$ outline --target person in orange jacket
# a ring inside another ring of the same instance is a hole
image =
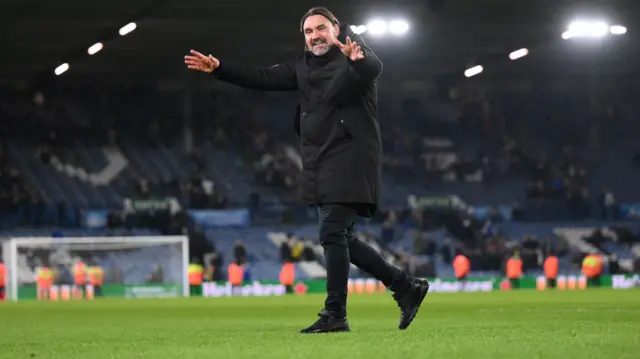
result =
[[[72,268],[74,279],[74,285],[72,291],[72,295],[74,300],[79,300],[83,298],[88,278],[88,268],[86,264],[81,260],[79,260],[74,263]]]
[[[454,269],[454,273],[458,282],[464,283],[466,282],[466,278],[470,271],[471,267],[470,260],[466,257],[462,251],[458,251],[457,254],[452,263]]]
[[[6,267],[3,262],[0,262],[0,302],[5,301],[6,297],[6,292],[7,274]]]
[[[600,286],[600,278],[603,273],[604,269],[604,258],[599,254],[589,254],[583,259],[582,266],[582,270],[583,274],[587,277],[588,281],[588,286]]]
[[[244,277],[244,267],[236,260],[231,263],[228,267],[227,271],[228,277],[228,281],[232,286],[232,293],[236,293],[237,290],[241,288],[243,283]]]
[[[556,280],[559,273],[559,262],[558,258],[554,255],[550,254],[545,260],[543,264],[543,268],[546,280],[547,280],[547,286],[550,288],[556,288]]]
[[[515,251],[512,257],[509,258],[506,263],[506,275],[509,280],[511,284],[511,287],[515,289],[519,288],[519,280],[523,273],[523,263],[521,257],[520,259],[519,251]]]
[[[38,300],[43,300],[56,299],[52,297],[52,287],[55,282],[56,274],[54,270],[47,266],[41,265],[38,270],[36,274],[37,294]]]
[[[287,261],[283,265],[280,272],[279,277],[280,283],[285,286],[287,293],[293,293],[293,287],[295,280],[295,264]]]
[[[105,274],[103,268],[99,265],[95,264],[87,268],[88,277],[88,281],[92,289],[92,297],[102,297],[102,287],[104,283]]]

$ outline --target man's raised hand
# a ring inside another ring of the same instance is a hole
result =
[[[360,46],[354,41],[353,43],[350,38],[351,37],[347,37],[346,44],[342,44],[339,40],[336,39],[336,46],[338,46],[344,55],[348,57],[353,61],[357,61],[363,59],[364,55],[362,50]]]
[[[205,72],[210,73],[216,69],[219,65],[219,61],[214,57],[210,55],[206,56],[195,50],[190,50],[191,55],[185,55],[185,63],[188,69],[201,71]]]

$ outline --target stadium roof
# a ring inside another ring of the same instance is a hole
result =
[[[3,3],[0,7],[0,20],[3,36],[1,40],[0,81],[6,83],[33,81],[38,73],[42,76],[51,76],[55,67],[68,61],[72,68],[60,78],[88,81],[121,80],[133,81],[181,79],[188,75],[182,57],[192,48],[218,56],[267,65],[292,58],[302,50],[302,37],[298,30],[300,17],[310,7],[316,5],[328,6],[343,22],[363,23],[373,16],[401,17],[409,20],[412,26],[410,35],[404,38],[365,38],[383,60],[387,69],[396,68],[399,74],[410,76],[460,71],[489,54],[498,53],[504,59],[504,53],[543,42],[547,43],[520,64],[502,64],[496,72],[549,71],[579,71],[579,66],[558,66],[560,61],[578,61],[590,65],[594,46],[564,43],[559,36],[574,16],[593,14],[629,27],[629,34],[606,43],[598,62],[604,71],[627,72],[638,69],[638,47],[632,44],[634,19],[640,18],[640,1],[602,0],[590,7],[553,0],[448,0],[411,0],[391,1],[351,0],[328,0],[318,4],[302,0],[280,0],[276,3],[252,0],[215,1],[207,0],[71,0],[64,1],[24,0]],[[137,22],[137,29],[126,36],[118,36],[118,29],[130,21]],[[94,56],[88,56],[85,51],[97,41],[103,41],[105,48]]]

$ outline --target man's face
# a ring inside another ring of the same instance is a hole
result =
[[[334,45],[340,30],[337,25],[332,24],[327,18],[321,15],[313,15],[306,18],[303,27],[307,48],[314,54],[318,56],[326,54],[330,48]]]

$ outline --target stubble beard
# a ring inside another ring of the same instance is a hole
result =
[[[319,56],[321,56],[327,53],[329,50],[331,46],[327,43],[321,43],[319,44],[318,44],[311,46],[311,51],[314,55]]]

